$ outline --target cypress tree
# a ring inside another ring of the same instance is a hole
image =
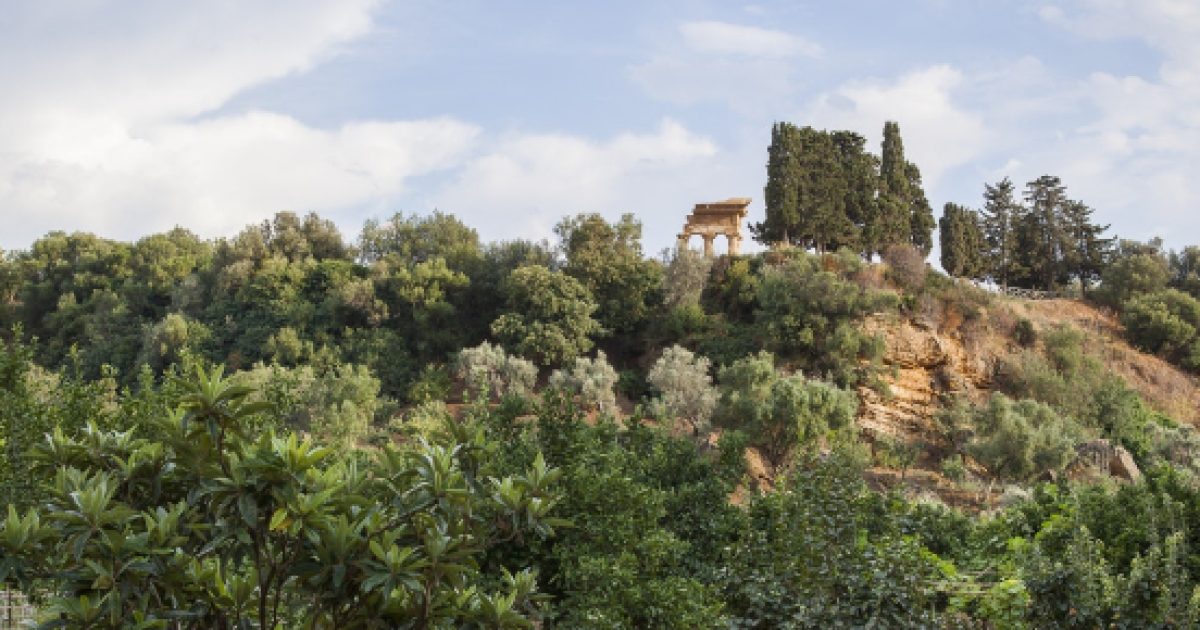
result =
[[[976,278],[985,274],[987,270],[985,253],[984,237],[978,213],[955,203],[946,203],[939,224],[939,235],[942,267],[950,276]]]
[[[873,239],[872,229],[878,213],[877,191],[879,186],[878,175],[879,159],[865,150],[866,139],[859,134],[849,131],[834,131],[830,135],[838,155],[846,188],[845,213],[850,222],[856,226],[858,250],[869,257],[876,249]],[[849,242],[840,245],[850,246]]]
[[[880,180],[878,212],[872,231],[872,241],[879,253],[889,245],[913,242],[913,204],[915,197],[911,190],[911,177],[909,171],[909,165],[904,156],[904,149],[898,125],[895,121],[887,121],[884,126],[880,168]]]
[[[804,126],[798,133],[801,144],[800,157],[800,175],[798,179],[799,235],[803,243],[821,252],[843,246],[856,245],[858,228],[848,219],[846,206],[847,184],[836,147],[829,133]]]
[[[796,126],[785,122],[779,122],[772,126],[770,145],[768,149],[767,182],[764,192],[765,220],[751,227],[755,240],[766,245],[781,242],[794,243],[797,236],[795,230],[800,219],[798,197],[798,183],[801,168],[799,154],[800,149],[799,130]]]
[[[911,243],[927,257],[932,248],[933,238],[932,234],[935,224],[932,208],[923,190],[920,171],[914,163],[909,162],[905,164],[908,182],[910,217]]]

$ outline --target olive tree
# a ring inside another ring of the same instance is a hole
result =
[[[661,394],[657,402],[666,413],[689,422],[697,432],[707,431],[719,396],[710,376],[711,362],[705,357],[696,355],[681,346],[676,345],[666,349],[649,371],[648,380]]]
[[[478,346],[461,350],[456,361],[456,375],[466,382],[469,394],[475,397],[489,398],[510,395],[523,395],[532,392],[537,376],[537,368],[529,360],[507,354],[503,347],[491,344],[485,341]]]
[[[593,408],[602,413],[612,413],[616,408],[615,387],[618,381],[618,375],[615,369],[610,365],[604,352],[598,350],[596,358],[577,357],[571,369],[556,370],[550,377],[549,384],[578,394],[581,403],[587,408]]]

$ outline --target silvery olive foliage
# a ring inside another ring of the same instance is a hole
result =
[[[585,408],[592,408],[602,413],[613,413],[616,409],[616,399],[614,391],[619,378],[615,369],[610,365],[604,352],[599,350],[595,358],[580,357],[575,359],[572,368],[555,370],[550,377],[550,384],[573,392],[579,396],[580,402]]]
[[[525,395],[531,392],[537,377],[537,367],[530,361],[507,353],[502,346],[491,344],[485,341],[478,346],[464,349],[459,352],[456,368],[457,375],[466,382],[469,394],[474,397],[498,398],[508,395]]]
[[[711,363],[709,359],[695,354],[681,346],[675,345],[665,350],[648,373],[648,381],[662,393],[656,402],[670,416],[687,420],[697,432],[706,432],[710,426],[712,416],[718,402],[718,392],[710,376]]]

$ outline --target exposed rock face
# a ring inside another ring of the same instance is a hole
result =
[[[956,395],[965,395],[974,399],[980,398],[991,383],[992,362],[988,352],[969,352],[958,332],[943,334],[911,321],[874,318],[864,324],[869,333],[881,335],[885,342],[883,381],[888,391],[885,395],[865,386],[858,391],[862,402],[858,420],[860,427],[869,434],[894,436],[909,441],[933,439],[936,428],[935,417],[945,398]]]

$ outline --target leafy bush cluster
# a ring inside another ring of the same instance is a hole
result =
[[[1151,435],[1160,428],[1174,424],[1170,419],[1149,407],[1136,392],[1084,351],[1084,338],[1081,332],[1072,328],[1062,327],[1042,332],[1042,352],[1026,350],[1005,361],[999,368],[998,384],[1009,395],[1016,398],[1029,398],[1049,405],[1067,420],[1079,425],[1083,431],[1089,431],[1110,439],[1126,448],[1142,462],[1149,454]]]
[[[830,432],[849,427],[857,413],[858,399],[854,392],[838,388],[831,383],[806,379],[801,373],[786,375],[776,370],[773,355],[764,351],[756,355],[744,358],[722,368],[719,373],[720,391],[717,418],[723,425],[745,430],[753,443],[761,449],[776,463],[797,448],[811,449]]]
[[[312,627],[317,628],[419,626],[526,628],[537,603],[535,573],[488,564],[489,548],[551,536],[559,521],[550,515],[558,500],[554,488],[560,474],[536,456],[524,475],[495,477],[484,435],[465,427],[457,435],[467,441],[423,442],[407,450],[383,449],[367,466],[293,435],[249,432],[248,419],[269,409],[267,401],[252,402],[250,388],[230,384],[217,369],[186,382],[175,413],[160,417],[151,429],[155,439],[135,438],[130,431],[105,431],[92,424],[73,437],[58,429],[36,452],[39,465],[53,480],[46,505],[21,515],[11,506],[0,534],[0,581],[50,596],[43,604],[49,627],[112,628]]]
[[[1139,348],[1158,355],[1192,372],[1200,372],[1200,280],[1200,264],[1200,248],[1193,246],[1178,252],[1163,253],[1161,240],[1146,242],[1122,241],[1102,276],[1101,286],[1092,296],[1098,303],[1118,311],[1128,339]]]

